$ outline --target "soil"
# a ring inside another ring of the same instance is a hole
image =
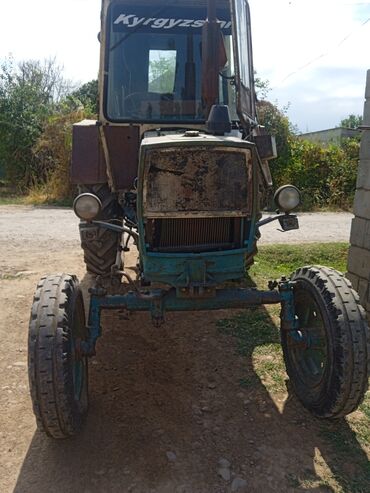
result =
[[[1,312],[0,395],[0,491],[22,493],[71,492],[197,493],[250,492],[341,491],[340,476],[336,474],[336,457],[328,443],[319,434],[320,423],[311,417],[289,393],[270,394],[261,381],[248,388],[239,383],[254,373],[252,360],[237,356],[235,339],[218,332],[216,321],[231,316],[230,311],[204,313],[168,314],[166,324],[159,329],[154,328],[147,314],[136,314],[127,319],[114,312],[106,314],[103,321],[103,335],[98,345],[97,357],[90,362],[90,413],[82,435],[69,440],[56,442],[37,431],[29,397],[27,374],[27,332],[29,312],[35,285],[41,275],[62,271],[77,274],[86,290],[89,284],[78,242],[77,221],[69,210],[37,209],[21,207],[0,207],[0,308]],[[363,460],[364,452],[349,429],[353,447],[351,460],[340,463],[346,475],[354,474],[356,461]],[[336,221],[336,232],[344,230]],[[350,215],[345,215],[346,224],[350,222]]]

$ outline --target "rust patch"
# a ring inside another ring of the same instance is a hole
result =
[[[250,152],[201,147],[199,148],[185,148],[154,150],[149,153],[146,177],[145,181],[146,185],[144,196],[145,211],[152,214],[167,212],[179,213],[190,212],[215,212],[225,211],[237,212],[245,214],[249,213],[249,196],[248,191],[251,175],[249,168]]]
[[[134,183],[138,173],[138,159],[140,143],[140,136],[139,127],[129,126],[117,126],[109,125],[104,128],[109,153],[112,176],[114,184],[116,190],[132,190],[134,187]]]
[[[73,145],[72,149],[71,180],[71,184],[95,184],[107,182],[106,166],[102,150],[100,144],[99,131],[95,121],[87,121],[85,120],[73,126]]]
[[[71,175],[71,180],[73,184],[87,184],[106,183],[108,180],[106,162],[99,134],[99,128],[94,121],[85,121],[73,125],[73,141]],[[117,126],[111,125],[104,128],[104,132],[107,143],[113,185],[116,190],[133,190],[138,171],[138,158],[140,143],[139,127],[127,126]]]

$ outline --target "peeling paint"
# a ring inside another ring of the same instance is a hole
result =
[[[248,186],[251,179],[251,174],[248,169],[250,160],[250,151],[246,150],[239,151],[224,149],[210,149],[206,147],[152,150],[148,155],[145,183],[147,184],[144,199],[144,205],[145,213],[158,213],[213,212],[217,215],[221,211],[237,212],[244,215],[249,213],[249,201]]]

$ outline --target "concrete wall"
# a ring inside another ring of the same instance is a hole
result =
[[[340,144],[344,139],[353,138],[359,136],[361,132],[359,130],[341,127],[314,132],[305,133],[298,136],[303,140],[307,140],[314,143],[323,144]]]
[[[360,158],[356,193],[355,197],[354,210],[355,217],[352,223],[351,235],[350,242],[351,244],[348,263],[348,277],[359,294],[363,305],[370,318],[370,69],[367,73],[367,79],[365,95],[364,120],[363,125],[369,127],[369,130],[364,130],[362,134],[360,153]]]

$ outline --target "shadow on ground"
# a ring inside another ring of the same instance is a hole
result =
[[[349,491],[347,480],[358,473],[357,466],[367,460],[353,433],[345,421],[326,426],[327,433],[344,435],[351,448],[351,457],[338,458],[330,439],[321,435],[322,424],[307,413],[294,398],[283,393],[272,398],[253,370],[253,347],[245,358],[237,354],[234,337],[223,335],[217,328],[217,320],[231,316],[229,311],[215,313],[168,314],[166,326],[155,330],[146,314],[137,314],[126,320],[119,320],[117,313],[109,312],[104,316],[103,327],[104,334],[98,348],[98,357],[90,364],[90,414],[82,434],[71,440],[55,442],[36,432],[23,463],[15,489],[16,493],[108,492],[213,493],[230,491],[234,475],[247,480],[247,492],[328,491]],[[231,479],[227,482],[217,474],[221,457],[231,462]],[[263,343],[276,342],[276,332],[273,328]],[[326,479],[330,471],[336,486]],[[240,386],[241,381],[253,382],[248,386]]]

